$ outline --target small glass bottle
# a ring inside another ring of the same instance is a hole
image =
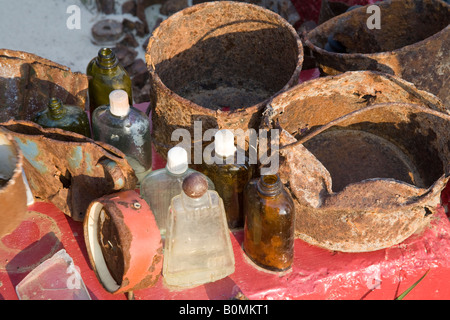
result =
[[[128,94],[123,90],[114,90],[110,95],[110,104],[99,107],[95,110],[92,116],[93,139],[97,141],[102,141],[115,147],[124,153],[131,167],[133,168],[138,179],[138,184],[152,170],[152,146],[150,130],[150,122],[149,117],[142,112],[129,105]]]
[[[161,237],[165,240],[168,211],[172,198],[180,194],[182,190],[182,184],[185,177],[196,171],[188,167],[188,155],[185,149],[179,147],[175,147],[169,150],[168,155],[167,163],[166,167],[149,173],[142,181],[140,187],[140,192],[143,199],[147,201],[151,208],[161,233]],[[209,188],[210,190],[214,190],[214,185],[210,179],[205,176],[208,182]]]
[[[233,273],[235,269],[234,255],[222,200],[216,192],[208,189],[208,183],[204,176],[199,173],[192,173],[184,179],[182,186],[182,193],[172,199],[169,214],[164,253],[163,275],[166,285],[181,287],[192,287],[219,280]]]
[[[90,125],[87,113],[77,106],[64,105],[60,99],[56,98],[51,98],[47,108],[36,115],[33,121],[45,128],[59,128],[68,131],[74,132],[83,135],[87,137],[91,137]]]
[[[237,149],[234,144],[234,134],[229,130],[225,129],[217,132],[215,136],[214,146],[214,150],[211,155],[212,159],[206,158],[203,164],[197,169],[210,178],[214,184],[216,190],[223,200],[226,209],[228,225],[230,229],[238,229],[244,227],[243,194],[244,188],[253,175],[253,167],[249,165],[248,158],[244,156],[242,162],[238,157]]]
[[[88,86],[90,110],[91,115],[97,107],[104,105],[108,105],[109,101],[109,94],[115,90],[123,90],[127,92],[129,100],[129,104],[133,106],[132,89],[132,84],[131,79],[128,73],[120,64],[112,49],[108,48],[103,48],[98,51],[98,56],[92,59],[88,65],[86,73],[89,79]]]
[[[293,200],[282,184],[278,175],[267,175],[251,181],[247,186],[245,190],[245,196],[244,209],[246,213],[245,219],[243,248],[247,256],[257,265],[265,269],[273,271],[284,271],[290,268],[293,262],[294,250],[294,225],[295,213]]]

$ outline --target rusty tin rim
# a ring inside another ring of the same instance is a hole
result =
[[[159,230],[152,212],[147,203],[133,190],[129,190],[105,196],[92,202],[88,209],[83,225],[86,245],[90,261],[96,275],[104,288],[110,293],[117,294],[147,288],[155,285],[159,278],[162,268],[162,242]],[[124,265],[123,275],[120,284],[115,280],[107,265],[100,246],[98,236],[98,224],[101,212],[104,208],[108,212],[118,233]]]

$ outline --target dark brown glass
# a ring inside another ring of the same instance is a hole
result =
[[[238,164],[237,152],[232,159],[222,158],[219,164],[215,163],[209,165],[205,163],[195,168],[211,179],[214,184],[216,190],[224,202],[224,207],[226,212],[228,225],[229,229],[236,229],[243,228],[244,224],[243,197],[244,188],[253,176],[253,166],[248,164],[248,159],[246,158],[243,164]],[[213,153],[213,157],[217,157],[214,152]]]
[[[290,268],[293,262],[294,250],[294,223],[295,213],[293,200],[282,184],[278,175],[267,175],[258,179],[254,179],[246,186],[244,194],[244,207],[245,215],[244,238],[243,248],[248,257],[257,265],[265,269],[273,271],[284,271]]]
[[[115,90],[123,90],[127,92],[130,105],[133,105],[132,92],[132,84],[130,76],[124,68],[120,65],[116,56],[112,49],[107,48],[103,48],[98,52],[98,56],[91,60],[86,71],[89,81],[89,98],[90,110],[91,115],[95,109],[103,105],[109,105],[109,94]]]

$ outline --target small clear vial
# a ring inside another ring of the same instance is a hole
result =
[[[216,192],[208,189],[208,183],[204,176],[198,173],[193,173],[185,178],[182,185],[182,193],[172,199],[169,211],[169,217],[166,234],[163,273],[165,283],[170,286],[183,287],[192,287],[219,280],[235,272],[235,260],[222,199]]]
[[[138,179],[138,184],[152,169],[152,147],[149,116],[129,105],[129,98],[127,92],[123,90],[114,90],[109,96],[110,104],[101,106],[95,109],[92,118],[93,138],[97,141],[102,141],[115,147],[124,153],[131,167],[133,168]]]
[[[182,190],[182,184],[185,177],[196,171],[188,167],[188,155],[185,149],[179,147],[175,147],[169,150],[167,158],[167,163],[166,167],[149,173],[142,181],[140,187],[140,192],[142,197],[149,205],[154,215],[160,231],[162,239],[165,240],[168,211],[172,198],[180,194]],[[205,176],[207,180],[209,189],[214,191],[214,185],[210,179]]]

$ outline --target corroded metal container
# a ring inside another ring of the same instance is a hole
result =
[[[418,90],[412,84],[393,76],[366,71],[362,72],[348,72],[337,76],[320,78],[296,87],[275,98],[267,109],[264,126],[282,129],[280,148],[280,177],[292,193],[296,207],[296,236],[311,244],[332,250],[348,252],[374,251],[397,244],[427,225],[440,202],[440,196],[450,177],[450,116],[440,100],[426,92]]]
[[[84,110],[87,98],[88,81],[86,75],[72,71],[68,68],[33,54],[19,51],[0,49],[0,123],[5,122],[11,119],[22,120],[32,120],[37,113],[47,108],[48,102],[51,97],[58,98],[66,105],[74,105],[79,107]]]
[[[21,151],[11,135],[0,128],[0,238],[12,232],[21,222],[27,211],[27,199],[26,188],[22,173],[23,167],[23,156]]]
[[[107,144],[96,142],[82,135],[55,128],[44,129],[38,125],[28,121],[10,121],[0,125],[6,131],[15,139],[24,156],[24,169],[33,195],[39,199],[51,202],[63,212],[76,221],[83,221],[87,208],[91,201],[106,194],[110,194],[122,190],[132,189],[136,186],[137,180],[134,171],[128,163],[124,154],[117,149]]]
[[[147,203],[134,191],[124,191],[94,200],[89,206],[84,223],[84,236],[90,261],[98,279],[107,291],[116,294],[147,288],[155,285],[161,274],[163,259],[163,250],[161,236],[153,214]]]
[[[420,89],[429,91],[440,98],[446,104],[450,104],[450,54],[450,5],[441,0],[387,0],[376,4],[380,9],[380,29],[369,29],[366,23],[372,14],[367,12],[367,6],[355,9],[326,21],[308,33],[304,40],[307,47],[311,49],[323,73],[331,76],[342,72],[356,70],[372,70],[396,75],[414,84]],[[342,52],[333,52],[325,50],[330,37],[342,45]]]
[[[172,132],[180,127],[192,130],[194,120],[202,121],[203,131],[212,128],[245,129],[259,125],[262,110],[269,99],[278,93],[298,83],[299,76],[303,60],[303,50],[301,42],[294,28],[279,15],[262,7],[246,3],[227,1],[218,1],[199,4],[178,12],[167,19],[155,30],[147,48],[146,59],[151,77],[151,94],[152,118],[154,127],[153,136],[154,144],[161,155],[165,156],[170,148],[179,142],[171,141]]]

